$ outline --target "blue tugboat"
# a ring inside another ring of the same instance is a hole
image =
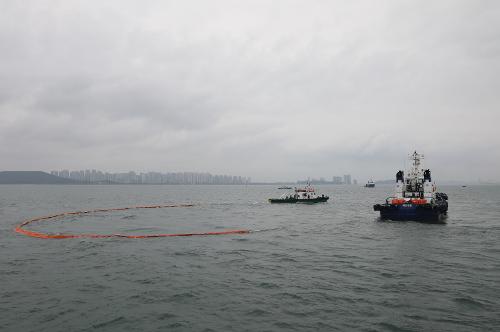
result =
[[[444,193],[437,193],[435,184],[431,182],[431,173],[429,169],[424,170],[421,166],[421,161],[424,157],[415,151],[410,157],[412,165],[405,179],[403,170],[398,171],[396,175],[396,181],[395,196],[387,198],[385,204],[378,204],[374,205],[374,211],[380,211],[380,219],[386,219],[400,221],[410,220],[424,222],[444,222],[448,209],[448,196]]]
[[[318,195],[313,187],[309,183],[306,187],[302,188],[295,188],[294,193],[286,193],[282,195],[278,198],[270,198],[269,201],[271,203],[315,203],[324,202],[328,201],[329,197],[323,194],[322,195]]]

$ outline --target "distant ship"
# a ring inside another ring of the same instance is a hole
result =
[[[371,180],[369,180],[365,185],[365,187],[369,188],[373,188],[375,187],[375,183]]]
[[[374,205],[374,211],[380,211],[381,219],[400,220],[411,220],[429,222],[442,222],[448,211],[448,196],[444,193],[437,193],[435,184],[431,182],[431,173],[429,169],[423,170],[421,167],[421,161],[424,157],[415,151],[410,157],[412,164],[406,179],[402,170],[398,171],[396,175],[396,181],[395,196],[387,198],[385,204],[378,204]]]
[[[278,187],[278,189],[292,189],[292,187],[288,186],[283,186],[285,185]]]
[[[321,196],[316,193],[314,188],[309,184],[303,188],[295,188],[294,193],[286,193],[282,195],[278,198],[270,198],[269,201],[271,203],[312,203],[325,202],[330,198],[323,194]]]

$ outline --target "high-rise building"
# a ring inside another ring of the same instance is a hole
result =
[[[339,176],[333,176],[332,181],[333,184],[342,184],[342,178]]]
[[[352,184],[351,181],[351,175],[349,174],[345,175],[344,176],[344,184],[350,185]]]

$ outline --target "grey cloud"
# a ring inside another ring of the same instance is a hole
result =
[[[412,1],[317,1],[254,1],[242,2],[220,1],[154,1],[144,4],[138,1],[85,1],[66,3],[47,1],[4,1],[0,6],[0,147],[3,169],[38,169],[98,167],[107,170],[190,170],[233,173],[250,176],[257,180],[292,180],[309,176],[325,177],[350,172],[361,179],[391,177],[411,150],[418,149],[427,154],[429,165],[445,178],[476,180],[470,169],[484,177],[499,180],[500,147],[497,133],[500,73],[499,23],[500,5],[486,1],[441,1],[436,3]],[[460,163],[454,163],[460,155],[475,156]]]

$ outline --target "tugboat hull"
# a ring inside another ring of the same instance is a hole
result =
[[[380,216],[383,220],[406,221],[414,221],[434,223],[444,223],[448,208],[447,204],[435,204],[437,205],[425,204],[421,205],[407,204],[398,205],[392,204],[378,204],[374,205],[374,211],[380,211]]]
[[[327,197],[319,197],[312,199],[298,199],[294,198],[282,199],[276,198],[278,199],[269,199],[269,202],[272,203],[315,203],[324,202],[328,201],[329,197],[325,196]]]

